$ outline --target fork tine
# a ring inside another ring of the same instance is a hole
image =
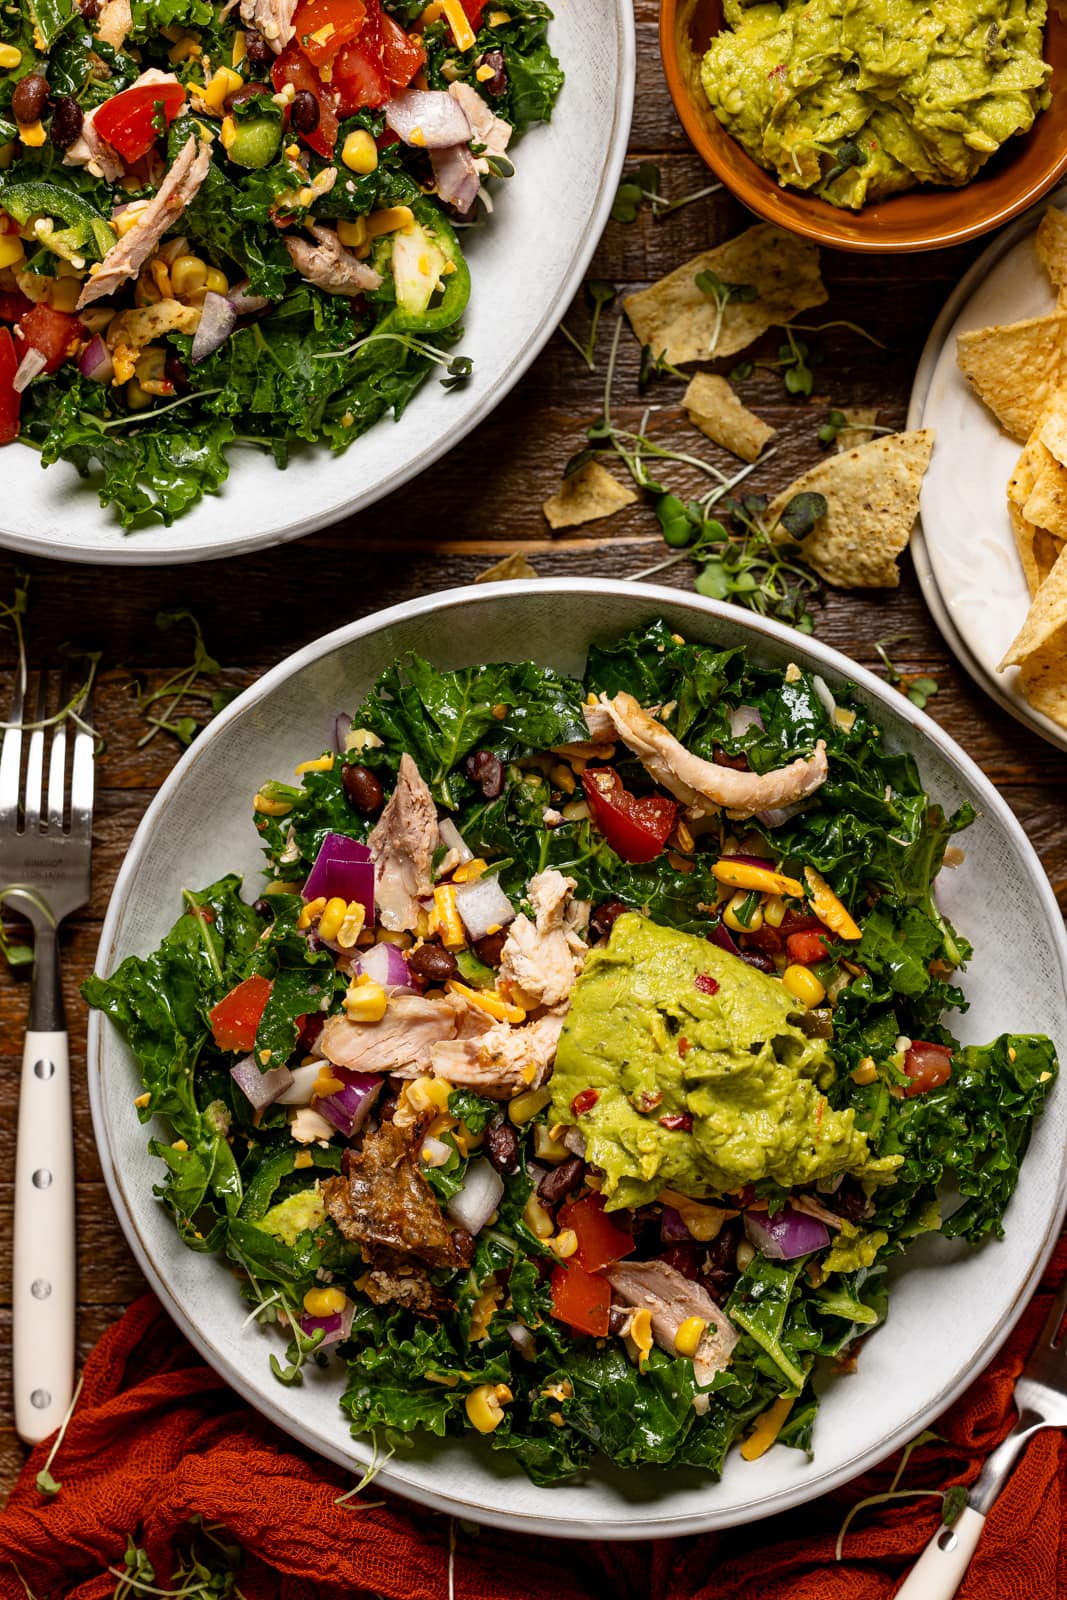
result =
[[[39,832],[42,799],[45,734],[43,728],[33,728],[28,737],[23,799],[23,830],[26,834]],[[42,722],[47,714],[47,673],[43,671],[38,675],[36,690],[36,709],[33,711],[34,695],[30,694],[31,722]]]
[[[91,837],[94,796],[94,736],[79,726],[73,737],[73,754],[70,790],[70,831],[72,836],[87,839]],[[80,716],[87,721],[91,718],[91,697],[87,697],[80,709]]]
[[[55,726],[50,753],[47,794],[47,823],[49,831],[61,832],[63,828],[66,792],[67,729],[69,719],[65,718]],[[68,705],[71,689],[69,657],[64,659],[60,680],[59,699],[59,710]]]

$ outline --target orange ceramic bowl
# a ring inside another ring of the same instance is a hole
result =
[[[868,253],[909,252],[955,245],[991,231],[1044,196],[1067,171],[1067,25],[1050,5],[1045,37],[1045,58],[1053,68],[1050,106],[1039,114],[1029,134],[1009,140],[974,180],[960,188],[920,187],[853,212],[779,185],[774,175],[758,166],[715,117],[700,83],[700,63],[711,39],[722,27],[722,0],[660,0],[660,41],[665,73],[674,105],[692,142],[703,159],[741,201],[764,218],[826,246]]]

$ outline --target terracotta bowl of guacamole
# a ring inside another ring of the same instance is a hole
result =
[[[733,36],[725,35],[732,0],[709,0],[660,0],[660,43],[667,81],[677,112],[698,153],[739,199],[765,219],[831,247],[873,253],[916,251],[958,244],[995,229],[1045,195],[1067,173],[1067,25],[1050,6],[1041,47],[1039,5],[1030,8],[1030,28],[1009,38],[1008,12],[1000,22],[997,0],[971,0],[963,16],[958,80],[931,86],[943,99],[930,127],[911,121],[906,107],[887,120],[883,107],[870,99],[878,125],[853,134],[864,76],[840,71],[813,85],[807,109],[816,103],[824,120],[817,136],[790,144],[788,128],[776,129],[759,112],[769,104],[764,82],[801,51],[820,61],[819,27],[836,25],[824,0],[805,6],[803,27],[780,26],[770,5],[736,9]],[[899,58],[891,64],[900,74],[925,68],[924,28],[930,20],[929,7],[913,2],[914,16],[905,27],[885,31]],[[988,118],[956,114],[954,106],[972,105],[1011,51],[1011,69],[1031,85],[1006,115],[1000,90],[985,97]],[[809,182],[822,169],[817,187],[832,190],[836,203],[779,180],[779,172],[796,170],[797,182]],[[779,171],[760,164],[746,151],[758,142],[764,150],[776,145]],[[945,183],[920,182],[887,195],[884,190],[925,175],[939,166]],[[712,47],[711,68],[722,121],[709,100],[705,59]],[[885,46],[880,29],[865,40],[848,41],[860,61],[873,35]],[[867,188],[873,197],[852,209]],[[920,83],[920,98],[932,98]]]

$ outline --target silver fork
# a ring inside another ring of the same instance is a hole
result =
[[[1015,1384],[1014,1397],[1019,1417],[1013,1430],[987,1459],[981,1473],[969,1491],[967,1505],[957,1521],[938,1530],[896,1595],[894,1600],[952,1600],[969,1565],[991,1509],[1031,1436],[1047,1428],[1067,1428],[1067,1339],[1062,1336],[1067,1311],[1067,1283],[1066,1279],[1027,1363]]]
[[[37,1443],[60,1425],[69,1405],[73,1388],[75,1279],[74,1174],[68,1037],[62,996],[57,935],[61,921],[88,900],[94,776],[94,738],[67,715],[48,722],[48,676],[42,672],[35,697],[30,697],[24,660],[18,668],[11,715],[0,746],[0,898],[28,919],[34,930],[34,962],[29,1016],[22,1061],[16,1158],[13,1291],[13,1358],[16,1431],[26,1443]],[[63,671],[58,710],[68,705],[69,674]]]

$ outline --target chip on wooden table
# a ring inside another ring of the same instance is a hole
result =
[[[755,462],[764,446],[775,434],[775,430],[744,405],[728,382],[722,377],[702,372],[693,377],[682,397],[682,402],[691,422],[713,441],[746,462]]]
[[[1044,214],[1036,232],[1035,243],[1038,257],[1054,288],[1061,290],[1067,283],[1067,213],[1054,207],[1049,207]]]
[[[1018,687],[1030,704],[1063,727],[1067,727],[1067,553],[1062,553],[1039,590],[1021,629],[998,667],[1001,672],[1013,664],[1019,667]]]
[[[870,442],[874,436],[874,428],[879,413],[877,407],[862,407],[842,408],[842,414],[846,420],[846,426],[838,431],[835,442],[837,452],[841,453]]]
[[[512,552],[477,574],[474,579],[474,583],[485,583],[499,581],[536,579],[539,575],[524,553],[520,552]]]
[[[590,461],[564,479],[558,492],[543,503],[544,514],[552,530],[566,529],[609,516],[637,499],[635,492],[622,484],[597,461]]]
[[[737,354],[772,326],[790,322],[798,313],[826,302],[828,294],[821,279],[818,248],[811,242],[762,222],[723,244],[688,261],[657,282],[623,300],[624,308],[639,342],[674,364]],[[728,302],[720,320],[715,298],[696,287],[697,274],[712,271],[723,284],[753,287],[757,296],[754,300]]]
[[[771,531],[789,501],[800,492],[817,492],[825,497],[828,509],[801,543],[802,559],[829,583],[842,588],[897,587],[900,581],[896,558],[907,545],[918,510],[919,492],[934,444],[933,430],[918,430],[881,437],[841,455],[831,456],[801,476],[772,502],[767,514]]]
[[[1027,439],[1060,379],[1061,369],[1067,370],[1064,353],[1067,342],[1067,312],[1058,310],[1045,316],[964,332],[957,337],[957,357],[959,366],[978,394],[1011,436],[1022,442]]]

